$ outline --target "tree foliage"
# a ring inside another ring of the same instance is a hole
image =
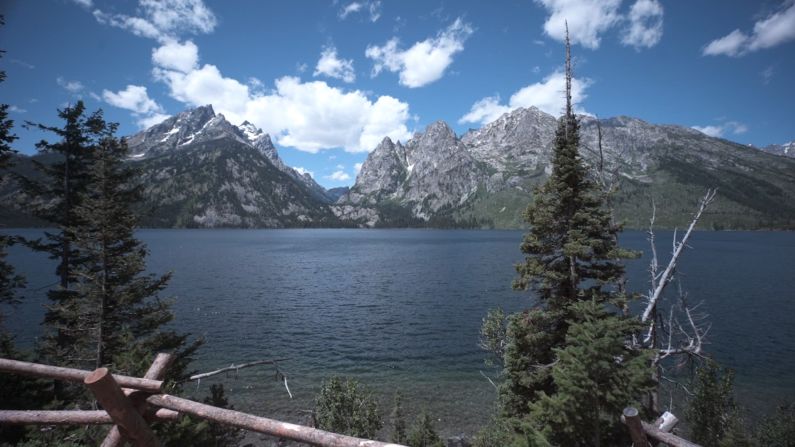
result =
[[[372,439],[383,424],[376,399],[370,389],[353,379],[333,377],[322,383],[320,391],[315,400],[315,415],[318,427],[325,430],[357,437]]]
[[[715,361],[709,360],[697,369],[693,387],[693,396],[686,411],[687,420],[690,427],[692,440],[706,447],[722,447],[748,444],[739,412],[739,408],[734,398],[734,371],[727,369],[722,369]]]
[[[407,436],[406,443],[411,447],[445,447],[443,442],[436,432],[431,418],[427,411],[423,410],[417,417],[410,428]]]
[[[389,420],[392,431],[390,439],[393,443],[401,444],[406,441],[406,422],[402,404],[402,396],[400,392],[396,392],[394,396],[393,405]]]
[[[558,124],[552,161],[552,172],[548,180],[537,189],[524,215],[530,228],[521,245],[525,261],[515,266],[518,275],[513,285],[515,289],[532,291],[537,299],[536,306],[505,318],[505,327],[497,313],[486,318],[481,332],[484,346],[497,355],[502,351],[503,381],[499,389],[502,417],[519,420],[509,423],[526,443],[550,442],[563,445],[597,445],[616,441],[618,418],[621,408],[635,401],[647,389],[650,375],[649,360],[644,353],[629,351],[627,342],[638,328],[636,320],[618,314],[629,299],[623,291],[624,264],[620,261],[634,255],[617,244],[621,226],[614,223],[604,193],[594,180],[579,154],[579,124],[571,103],[571,57],[567,38],[566,47],[566,111]],[[504,341],[499,340],[504,327]]]

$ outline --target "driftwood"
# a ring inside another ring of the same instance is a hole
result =
[[[0,371],[11,372],[35,377],[55,379],[72,382],[82,383],[92,372],[81,370],[33,363],[0,358]],[[157,393],[161,391],[162,381],[139,378],[120,375],[113,375],[115,382],[124,387],[153,393]]]
[[[277,361],[278,362],[288,360],[286,359],[275,359],[271,360],[261,360],[239,364],[237,365],[233,364],[227,367],[212,371],[193,375],[188,378],[189,381],[198,380],[227,372],[234,371],[236,372],[240,369],[246,368],[259,365],[268,364],[278,365]]]
[[[266,364],[270,364],[276,366],[277,378],[281,379],[291,400],[293,397],[287,382],[287,376],[278,369],[278,362],[289,360],[285,358],[280,359],[266,360],[261,360],[238,364],[237,365],[233,364],[227,367],[212,371],[193,375],[189,377],[186,381],[190,381],[197,380],[197,391],[201,381],[201,379],[232,371],[236,372],[241,369]]]

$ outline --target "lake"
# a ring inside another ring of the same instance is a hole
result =
[[[286,372],[294,399],[290,399],[270,366],[257,367],[203,381],[196,396],[207,394],[210,383],[223,382],[236,409],[302,422],[322,379],[334,375],[352,376],[373,388],[383,400],[385,416],[394,391],[402,391],[409,414],[427,408],[437,420],[436,425],[444,435],[471,434],[490,416],[496,392],[480,372],[492,374],[483,364],[484,352],[477,347],[479,326],[488,309],[500,306],[512,312],[532,304],[531,294],[512,291],[513,265],[520,260],[521,231],[311,229],[307,230],[142,230],[137,233],[151,251],[147,266],[153,272],[175,272],[165,295],[174,299],[175,328],[206,339],[193,367],[201,372],[257,359],[289,358],[279,365]],[[773,409],[773,403],[795,399],[795,291],[795,232],[696,232],[680,265],[681,279],[691,302],[701,301],[712,322],[708,351],[724,364],[737,370],[736,385],[741,401],[755,410]],[[55,281],[53,262],[15,246],[9,259],[29,280],[25,303],[12,311],[8,324],[22,346],[30,346],[38,334],[47,286]],[[631,290],[647,290],[646,257],[628,263]],[[648,252],[645,232],[627,232],[622,235],[623,246]],[[672,232],[657,232],[661,262],[667,262]],[[38,235],[40,230],[7,230],[11,234]],[[185,390],[194,393],[195,384]]]

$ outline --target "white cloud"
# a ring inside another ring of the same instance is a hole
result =
[[[633,46],[637,49],[644,47],[649,48],[654,46],[661,40],[663,32],[663,6],[656,0],[637,0],[632,6],[628,15],[629,25],[625,30],[622,39],[623,45]]]
[[[302,175],[308,174],[312,177],[314,178],[315,176],[314,172],[299,166],[292,169],[294,169],[299,173]]]
[[[8,60],[10,61],[8,62],[19,65],[28,69],[35,69],[35,66],[23,60],[12,58]]]
[[[369,17],[371,22],[376,22],[381,16],[381,1],[372,1],[369,5]]]
[[[324,48],[318,61],[313,75],[316,77],[320,75],[324,75],[333,78],[340,79],[348,83],[354,82],[356,78],[352,60],[339,59],[337,56],[337,51],[334,46]]]
[[[138,124],[140,128],[145,129],[160,123],[166,119],[170,117],[169,115],[160,113],[156,113],[148,116],[141,117],[137,120],[137,124]]]
[[[346,181],[351,180],[351,176],[343,171],[339,170],[338,170],[329,175],[324,177],[324,178],[337,181]]]
[[[485,124],[495,120],[504,114],[512,110],[510,106],[500,104],[500,97],[497,95],[483,98],[474,103],[468,113],[459,119],[459,123],[478,123]]]
[[[186,73],[196,67],[198,60],[198,47],[191,41],[189,40],[182,44],[176,41],[170,41],[157,48],[152,50],[152,60],[155,65],[168,69],[171,69]]]
[[[761,72],[760,75],[762,76],[763,82],[766,85],[770,83],[775,74],[775,67],[774,65],[770,65]]]
[[[27,109],[21,108],[15,105],[10,105],[8,109],[11,113],[23,114],[27,112]]]
[[[563,71],[555,71],[541,81],[524,87],[514,93],[506,105],[501,104],[499,96],[486,97],[478,101],[471,107],[470,112],[459,119],[459,123],[475,123],[486,124],[498,118],[503,114],[521,107],[529,107],[533,106],[547,113],[557,116],[562,113],[565,106],[565,75]],[[583,114],[588,112],[576,106],[587,98],[586,90],[593,82],[587,78],[582,79],[574,78],[572,82],[572,100],[575,106],[576,113]]]
[[[360,173],[363,165],[363,163],[355,163],[354,166],[354,170],[356,174]]]
[[[399,50],[397,37],[392,39],[382,46],[368,46],[365,55],[374,61],[372,75],[376,76],[384,69],[400,73],[400,84],[412,88],[420,87],[431,83],[441,78],[447,68],[453,61],[453,56],[464,49],[464,42],[473,32],[472,27],[459,18],[447,28],[439,32],[436,37],[427,39],[416,43],[407,50]]]
[[[58,77],[56,80],[57,84],[72,94],[76,94],[80,92],[84,89],[84,85],[78,81],[73,81],[67,80],[62,77]]]
[[[74,2],[75,3],[85,8],[90,8],[94,5],[93,4],[92,0],[73,0]]]
[[[773,47],[795,39],[795,1],[787,0],[783,5],[781,9],[756,22],[755,22],[752,34],[746,34],[738,29],[736,29],[727,35],[712,41],[703,48],[703,55],[716,55],[739,56],[752,52]]]
[[[535,0],[547,9],[549,15],[543,27],[546,34],[556,40],[561,41],[565,40],[565,23],[568,22],[570,39],[573,44],[580,44],[587,48],[596,49],[600,44],[600,34],[609,29],[620,22],[622,16],[617,12],[622,0]]]
[[[722,136],[724,130],[722,126],[691,126],[692,128],[712,137],[718,137]]]
[[[149,97],[147,92],[147,88],[143,86],[129,85],[125,89],[118,92],[112,92],[108,90],[103,90],[102,97],[105,101],[111,105],[131,111],[138,114],[146,114],[162,112],[162,107]]]
[[[349,152],[366,152],[372,150],[385,135],[395,140],[406,140],[412,136],[406,124],[410,117],[408,104],[389,96],[381,96],[373,100],[360,90],[348,91],[330,86],[323,81],[303,82],[296,77],[286,76],[276,80],[274,90],[264,94],[233,78],[224,77],[216,66],[210,64],[198,65],[188,73],[156,65],[158,61],[154,59],[154,77],[168,86],[170,96],[183,103],[193,106],[210,104],[232,122],[237,123],[248,120],[270,134],[278,144],[313,153],[326,149],[340,147]]]
[[[166,119],[169,116],[165,114],[163,108],[155,101],[148,96],[147,88],[143,86],[131,85],[127,85],[126,89],[115,92],[107,90],[103,90],[102,95],[102,99],[109,104],[123,109],[131,111],[137,122],[141,128],[147,128],[159,123]]]
[[[365,6],[362,2],[352,2],[341,9],[339,13],[339,18],[344,19],[350,14],[358,12]]]
[[[369,20],[372,22],[376,22],[381,16],[381,0],[375,0],[373,1],[358,1],[352,2],[346,5],[339,11],[338,15],[340,19],[344,20],[351,14],[366,11],[369,15]]]
[[[736,121],[728,121],[719,125],[697,126],[692,126],[690,127],[712,137],[723,137],[725,134],[730,133],[737,135],[742,134],[748,131],[748,127],[744,124]]]
[[[123,14],[110,14],[97,9],[93,10],[93,15],[100,23],[125,29],[137,35],[165,42],[172,40],[176,40],[178,36],[184,33],[194,34],[211,32],[216,27],[217,21],[212,11],[200,0],[139,0],[139,10],[142,16],[131,16]]]
[[[743,48],[745,47],[748,37],[738,29],[736,29],[724,37],[714,40],[707,45],[703,50],[703,55],[722,55],[737,56],[744,52]]]

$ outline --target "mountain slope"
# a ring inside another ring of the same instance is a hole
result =
[[[516,110],[477,130],[471,130],[459,139],[442,123],[434,123],[403,146],[386,140],[370,154],[350,192],[338,200],[334,208],[336,214],[364,225],[436,224],[464,226],[520,227],[522,211],[531,200],[534,187],[545,180],[551,169],[552,142],[558,121],[552,116],[532,107]],[[635,118],[621,117],[599,120],[582,116],[581,155],[591,167],[602,164],[607,172],[614,172],[622,182],[615,201],[618,214],[631,228],[647,226],[653,199],[657,209],[657,224],[669,227],[685,224],[706,187],[718,187],[718,199],[702,221],[705,226],[719,228],[795,228],[795,160],[775,156],[725,140],[709,137],[692,129],[676,126],[651,124]],[[600,128],[602,135],[602,155],[600,159],[598,137]]]

